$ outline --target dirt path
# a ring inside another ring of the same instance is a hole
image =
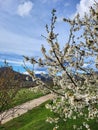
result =
[[[2,120],[2,124],[3,124],[11,120],[12,119],[17,117],[25,113],[29,110],[33,109],[34,107],[38,106],[48,100],[53,98],[53,95],[51,94],[47,94],[49,95],[46,95],[42,97],[32,100],[22,104],[22,105],[17,106],[12,109],[9,110],[4,112],[1,114],[0,115],[0,120]]]

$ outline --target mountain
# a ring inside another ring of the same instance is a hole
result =
[[[26,81],[26,79],[27,75],[22,74],[18,72],[14,71],[12,67],[0,67],[0,76],[5,75],[6,76],[9,72],[13,74],[14,74],[14,79],[16,80],[20,79],[20,81]],[[29,79],[32,80],[32,79],[29,75]]]
[[[21,87],[32,87],[36,85],[36,83],[32,81],[32,77],[28,76],[30,75],[20,73],[13,70],[13,68],[8,66],[6,67],[7,66],[3,67],[0,67],[0,78],[3,74],[3,78],[4,77],[9,74],[9,72],[14,75],[14,80],[19,80],[21,83]],[[43,82],[48,83],[52,83],[52,78],[50,78],[48,74],[40,75],[42,74],[36,74],[36,77],[41,79]]]

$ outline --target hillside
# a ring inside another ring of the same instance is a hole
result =
[[[31,77],[28,75],[17,72],[12,69],[12,67],[0,67],[0,77],[4,76],[2,77],[4,77],[8,76],[9,72],[14,75],[14,80],[19,80],[21,83],[21,87],[34,87],[36,85],[35,82],[32,81],[32,77]],[[51,83],[52,81],[52,80],[48,75],[48,74],[43,75],[43,76],[40,74],[36,74],[36,77],[41,78],[41,80],[47,83]]]

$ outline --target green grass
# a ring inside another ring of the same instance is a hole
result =
[[[1,126],[0,130],[51,130],[53,126],[50,124],[46,122],[45,121],[48,115],[49,116],[54,114],[52,113],[44,107],[44,104],[43,104],[41,105],[40,106],[35,108],[32,110],[31,110],[17,118],[13,119],[13,120],[8,122],[5,124]]]
[[[54,117],[55,115],[51,112],[45,108],[45,103],[43,103],[43,104],[38,107],[37,107],[32,110],[31,110],[24,114],[19,117],[12,120],[3,125],[1,125],[0,130],[52,130],[54,126],[54,124],[50,124],[45,121],[48,116],[50,116]],[[78,121],[74,120],[68,120],[66,123],[66,125],[64,121],[60,120],[59,124],[60,126],[58,130],[73,130],[73,125],[76,124],[79,126],[82,123],[80,122],[84,119],[78,119]],[[91,130],[98,130],[98,123],[95,122],[95,120],[91,121],[89,123],[91,126]],[[84,127],[83,130],[86,130]]]
[[[36,92],[29,90],[31,89],[25,88],[23,88],[20,90],[19,91],[16,95],[13,101],[13,104],[14,106],[19,105],[28,101],[32,100],[36,98],[38,98],[44,95],[41,91]]]
[[[16,106],[26,102],[32,100],[36,98],[38,98],[44,95],[41,91],[36,92],[29,90],[31,89],[25,88],[23,88],[19,90],[15,97],[14,99],[13,97],[13,99],[10,103],[6,108],[3,108],[3,111],[7,109],[9,109]]]

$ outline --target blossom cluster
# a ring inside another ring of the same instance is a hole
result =
[[[64,18],[63,21],[71,25],[70,32],[68,40],[64,46],[62,50],[60,47],[60,44],[57,39],[58,39],[59,34],[55,33],[55,25],[57,18],[55,15],[56,11],[53,8],[52,15],[51,23],[50,27],[46,24],[47,37],[43,36],[47,41],[50,47],[51,48],[47,51],[43,44],[42,47],[42,52],[44,59],[40,58],[36,60],[33,58],[27,58],[31,63],[31,60],[33,64],[37,64],[40,66],[45,66],[47,67],[49,76],[51,77],[53,82],[53,86],[52,87],[43,82],[39,79],[35,77],[34,73],[30,71],[29,72],[32,77],[41,88],[45,88],[52,92],[56,95],[54,99],[52,104],[48,104],[45,106],[55,113],[56,113],[60,116],[59,117],[54,119],[49,117],[47,120],[51,123],[53,122],[57,124],[58,123],[60,118],[62,118],[66,123],[67,119],[70,119],[76,120],[79,118],[83,117],[85,121],[81,122],[81,127],[77,127],[74,123],[73,128],[74,129],[82,130],[84,126],[87,130],[90,130],[90,125],[88,124],[89,120],[98,119],[98,75],[95,70],[98,70],[98,4],[97,2],[94,6],[90,8],[90,13],[89,15],[85,14],[84,18],[81,19],[80,15],[78,14],[76,15],[74,19],[68,19]],[[89,67],[85,67],[85,63],[87,66]],[[94,67],[93,69],[92,65],[93,63]],[[55,127],[56,130],[59,127]]]

